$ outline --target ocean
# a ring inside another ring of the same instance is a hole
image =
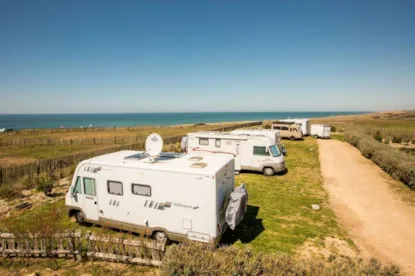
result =
[[[14,129],[51,128],[61,128],[98,127],[122,127],[144,125],[170,125],[185,124],[208,123],[244,121],[251,121],[268,120],[292,118],[302,118],[325,117],[339,115],[363,114],[368,112],[336,112],[331,112],[220,112],[198,113],[130,113],[122,114],[120,113],[114,114],[26,114],[0,115],[0,128]]]

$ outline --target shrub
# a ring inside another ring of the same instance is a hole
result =
[[[336,132],[336,127],[335,126],[331,126],[331,132]]]
[[[8,201],[10,201],[14,199],[22,196],[21,192],[21,188],[18,186],[16,186],[8,184],[4,184],[0,185],[0,197]]]
[[[20,182],[23,188],[29,190],[34,188],[35,187],[35,183],[32,180],[28,175],[25,175],[21,180]]]
[[[394,266],[384,267],[376,260],[365,262],[360,259],[354,259],[347,257],[339,256],[330,258],[330,262],[322,259],[298,260],[282,253],[276,254],[269,254],[253,253],[248,250],[241,249],[234,247],[222,247],[215,249],[211,246],[201,243],[187,243],[185,244],[173,245],[169,247],[163,262],[161,269],[161,275],[399,275],[400,271],[398,267]]]
[[[392,143],[401,143],[402,142],[402,138],[400,137],[394,136],[392,139]]]
[[[345,135],[345,140],[354,146],[358,148],[365,157],[369,158],[386,172],[396,179],[411,187],[415,187],[415,157],[408,153],[395,150],[391,147],[377,141],[361,130],[348,130]]]
[[[265,129],[271,129],[271,124],[264,124],[263,127]]]
[[[383,140],[383,138],[381,133],[379,130],[377,131],[376,132],[373,137],[374,137],[374,139],[380,142],[384,141]]]
[[[36,187],[38,191],[43,192],[46,196],[50,196],[54,185],[55,181],[50,175],[46,173],[43,173],[39,175],[36,181]]]

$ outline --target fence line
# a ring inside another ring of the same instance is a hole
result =
[[[12,233],[0,233],[0,254],[4,257],[49,257],[82,259],[82,247],[86,245],[85,255],[90,259],[94,260],[98,259],[107,261],[120,262],[151,266],[161,266],[166,250],[166,244],[155,240],[143,239],[129,239],[113,238],[93,235],[89,233],[82,235],[81,231],[72,230],[64,233],[55,234],[48,237],[24,233],[16,236]]]
[[[40,159],[36,161],[22,165],[7,167],[0,167],[0,184],[9,184],[11,185],[18,181],[24,176],[28,176],[30,181],[33,181],[39,174],[44,173],[52,174],[56,172],[59,172],[66,167],[92,157],[95,156],[115,152],[121,150],[144,150],[145,145],[143,141],[139,141],[131,144],[121,145],[103,149],[96,149],[88,152],[71,154],[49,159]],[[240,128],[256,126],[262,125],[262,121],[252,122],[228,126],[225,127],[212,129],[212,131],[229,131]],[[167,137],[163,140],[166,145],[173,144],[181,142],[183,135],[178,136]]]

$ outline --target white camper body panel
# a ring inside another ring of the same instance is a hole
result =
[[[331,132],[331,126],[327,125],[316,124],[312,124],[311,127],[311,135],[317,138],[330,138]]]
[[[303,135],[310,135],[311,130],[310,123],[309,119],[303,118],[296,118],[292,119],[288,119],[278,120],[284,122],[289,122],[296,123],[301,125],[301,128]]]
[[[275,138],[271,138],[267,136],[245,135],[216,132],[197,132],[195,133],[188,133],[187,146],[187,152],[189,153],[225,155],[229,155],[235,158],[235,171],[245,170],[258,171],[262,171],[267,167],[271,167],[276,172],[281,172],[285,170],[284,157],[280,148],[275,143]],[[276,154],[272,154],[271,147],[277,151]],[[263,154],[258,154],[258,150],[260,150],[263,149]]]
[[[235,130],[231,131],[232,134],[245,135],[263,135],[271,138],[274,139],[276,144],[280,145],[281,143],[280,131],[279,130],[263,129],[264,130],[257,129],[259,130],[253,129],[237,129],[239,130]]]
[[[183,155],[178,158],[162,159],[150,164],[147,157],[140,159],[129,158],[143,152],[129,151],[122,151],[82,161],[76,169],[71,187],[75,187],[76,183],[80,178],[82,190],[74,197],[70,190],[66,197],[66,205],[71,209],[83,211],[87,221],[104,225],[119,225],[120,230],[126,227],[134,232],[142,233],[145,229],[145,234],[150,235],[158,231],[164,231],[171,240],[191,239],[207,242],[217,241],[226,228],[225,219],[228,198],[234,187],[234,169],[233,158],[229,156],[200,156],[195,160],[190,159],[193,155]],[[196,163],[203,166],[190,167]],[[92,181],[94,188],[89,187]]]

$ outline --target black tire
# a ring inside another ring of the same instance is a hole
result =
[[[290,140],[293,141],[295,141],[296,140],[294,136],[290,136]]]
[[[275,173],[274,169],[270,167],[265,167],[263,170],[263,175],[268,176],[273,176]]]
[[[84,215],[83,214],[81,211],[79,211],[75,213],[75,217],[76,221],[79,225],[84,225],[85,223]]]
[[[318,138],[318,135],[317,136],[316,134],[312,136],[316,139]]]
[[[158,231],[154,232],[152,236],[154,240],[161,242],[165,242],[168,246],[171,242],[169,238],[165,232],[161,231]]]

